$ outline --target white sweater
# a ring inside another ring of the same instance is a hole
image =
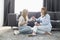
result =
[[[25,20],[23,16],[20,16],[19,19],[18,25],[19,27],[21,23],[24,22],[25,22]],[[28,22],[28,17],[26,15],[26,20],[27,18],[26,22]],[[26,24],[22,25],[24,26],[28,25]]]

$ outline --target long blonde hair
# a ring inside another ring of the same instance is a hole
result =
[[[22,12],[22,16],[24,17],[25,21],[27,20],[26,17],[28,13],[28,10],[24,9]]]
[[[43,11],[44,11],[44,17],[47,13],[47,9],[44,7],[40,9]]]

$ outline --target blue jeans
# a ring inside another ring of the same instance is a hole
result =
[[[31,27],[29,26],[20,26],[19,29],[20,33],[27,34],[32,33]]]

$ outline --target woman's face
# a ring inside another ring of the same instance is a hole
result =
[[[41,15],[44,15],[45,13],[45,11],[43,10],[41,10]]]

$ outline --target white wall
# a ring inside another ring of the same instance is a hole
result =
[[[4,11],[4,0],[0,0],[0,26],[4,25],[3,24],[3,19],[4,15],[3,17]]]
[[[19,15],[20,11],[22,11],[24,9],[28,9],[28,11],[36,12],[40,11],[40,10],[43,6],[43,0],[15,0],[15,13],[18,13]]]

